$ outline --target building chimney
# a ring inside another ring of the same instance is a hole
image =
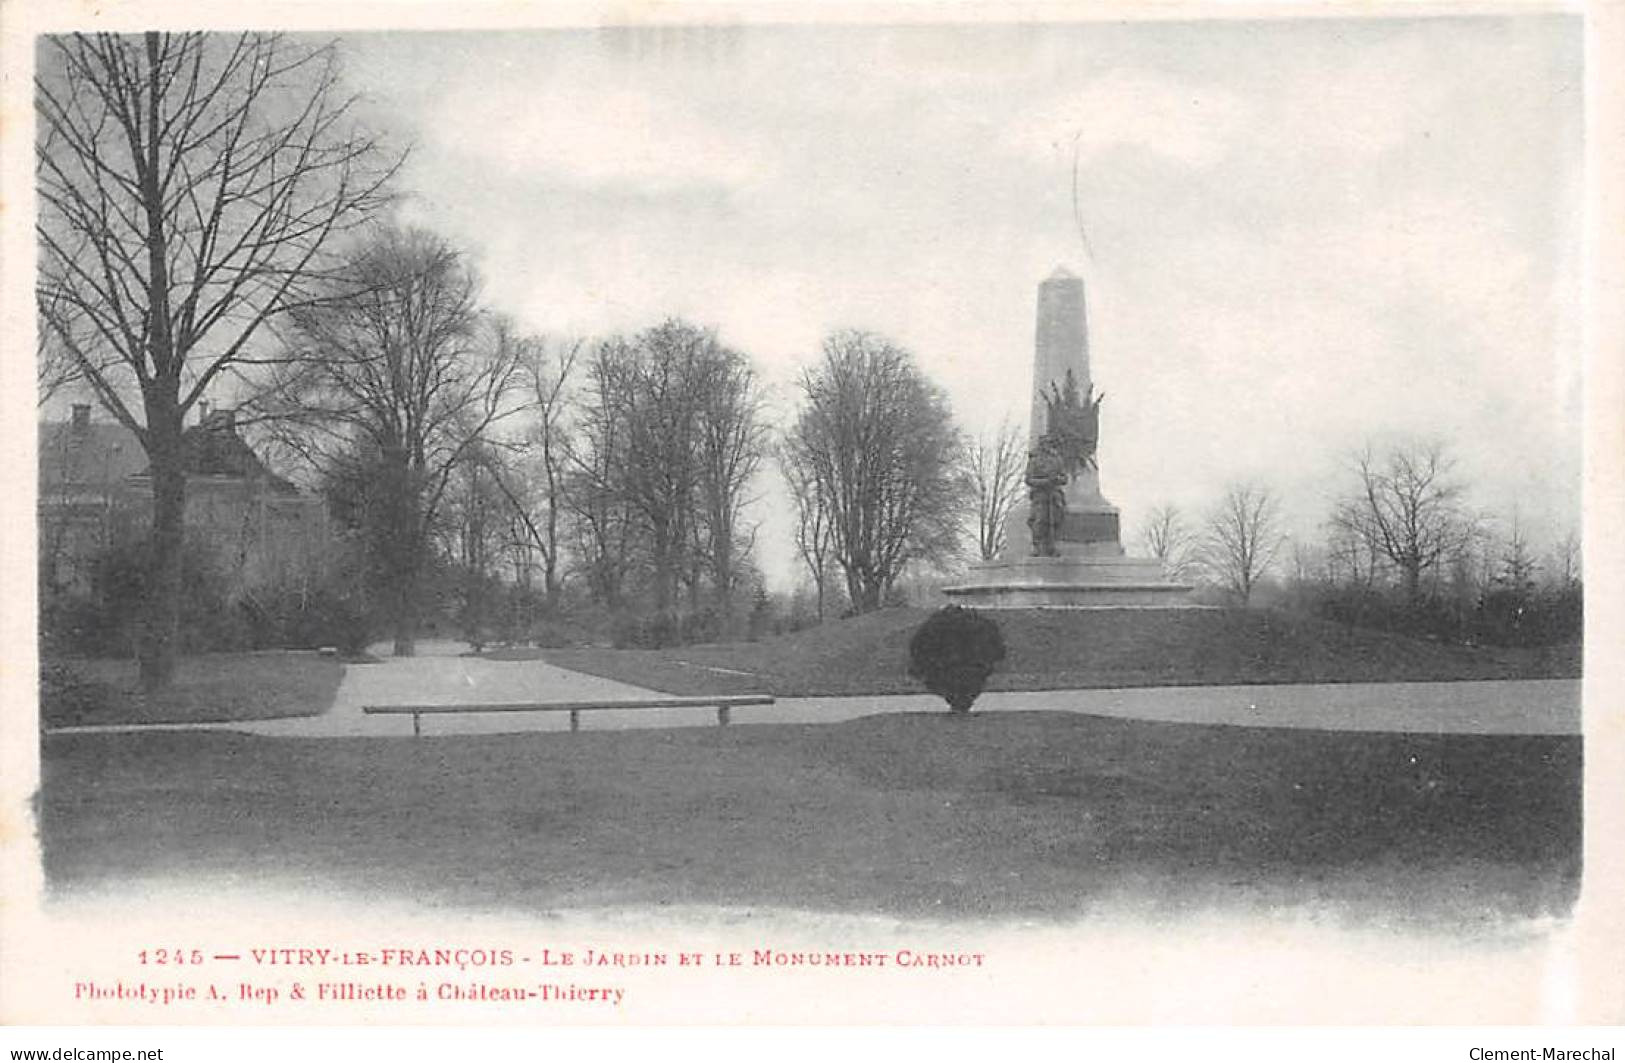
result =
[[[72,409],[72,426],[75,431],[83,431],[88,428],[90,422],[91,406],[87,404],[73,404]]]

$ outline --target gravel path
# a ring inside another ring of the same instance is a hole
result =
[[[1579,734],[1581,683],[1575,679],[1472,682],[1180,687],[989,693],[977,702],[977,712],[1048,710],[1160,721],[1358,731],[1502,734]],[[348,667],[331,711],[321,716],[234,723],[59,728],[60,732],[84,733],[137,730],[221,730],[289,737],[409,736],[412,730],[410,716],[366,716],[360,709],[367,704],[455,704],[635,698],[658,692],[533,661],[496,661],[459,656],[460,643],[422,645],[418,657]],[[781,699],[771,706],[734,708],[731,716],[735,724],[836,722],[881,712],[942,711],[942,701],[929,695]],[[499,713],[423,717],[425,736],[568,730],[565,713]],[[715,725],[715,711],[707,708],[593,711],[581,714],[584,731]]]

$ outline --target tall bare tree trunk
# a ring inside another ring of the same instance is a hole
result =
[[[389,604],[394,657],[413,657],[420,623],[420,594],[422,557],[420,523],[416,494],[416,479],[404,447],[387,445],[377,474],[382,502],[374,519],[382,518],[380,526],[375,528],[385,599]]]
[[[552,488],[553,476],[549,473],[550,487],[549,507],[547,519],[547,541],[546,550],[543,556],[544,600],[546,607],[550,613],[557,607],[560,589],[558,573],[558,554],[560,538],[558,513],[559,509],[557,490]]]
[[[651,551],[654,568],[654,615],[660,623],[660,633],[656,640],[658,645],[664,645],[669,631],[672,638],[676,637],[677,627],[678,577],[677,566],[679,562],[676,549],[668,541],[671,533],[656,531]]]
[[[165,688],[172,680],[179,648],[184,537],[185,481],[181,441],[181,417],[172,404],[148,402],[148,447],[152,479],[153,505],[145,625],[138,644],[139,675],[142,689],[149,692]]]
[[[152,476],[153,516],[147,628],[140,656],[140,681],[144,690],[151,692],[168,686],[173,677],[179,641],[184,535],[185,484],[181,436],[184,413],[179,402],[180,376],[171,327],[167,249],[162,190],[159,181],[160,145],[158,140],[160,91],[159,35],[149,31],[144,39],[148,65],[147,140],[136,166],[146,224],[146,240],[151,300],[146,339],[156,377],[143,383],[147,431],[146,447]]]
[[[730,635],[733,631],[734,607],[733,583],[735,579],[732,552],[732,526],[723,520],[718,522],[725,530],[714,535],[712,548],[714,577],[716,585],[713,589],[715,604],[722,631]]]
[[[854,613],[861,614],[872,612],[880,608],[883,598],[881,582],[868,573],[854,571],[847,574],[848,592]]]
[[[393,655],[397,657],[414,657],[419,626],[418,574],[405,568],[395,574],[391,582],[391,598],[393,602]]]

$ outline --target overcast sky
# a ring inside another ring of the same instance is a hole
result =
[[[880,331],[912,349],[972,432],[1026,413],[1037,282],[1062,263],[1087,278],[1094,380],[1107,394],[1100,454],[1103,487],[1131,531],[1150,506],[1168,500],[1196,514],[1232,479],[1260,477],[1285,495],[1296,531],[1311,535],[1327,507],[1341,456],[1370,436],[1437,433],[1453,443],[1480,504],[1504,514],[1515,504],[1542,535],[1578,524],[1581,439],[1579,369],[1582,42],[1576,17],[1548,15],[1474,19],[848,27],[782,27],[347,35],[347,73],[385,123],[415,146],[405,178],[408,216],[460,242],[480,265],[490,302],[538,332],[590,336],[645,327],[675,313],[710,326],[753,358],[788,409],[795,375],[833,327]],[[771,572],[789,564],[783,526],[769,522],[760,549]],[[1072,215],[1073,140],[1090,253],[1086,258]]]

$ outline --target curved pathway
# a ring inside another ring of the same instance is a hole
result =
[[[433,651],[437,646],[412,658],[385,658],[375,664],[349,664],[330,710],[322,716],[260,721],[233,726],[255,734],[299,736],[412,735],[410,716],[365,716],[363,705],[510,703],[544,700],[604,700],[659,696],[655,691],[554,666],[543,661],[497,661]],[[568,730],[567,714],[559,713],[441,715],[424,717],[424,734],[477,734]],[[682,710],[714,723],[715,710]],[[649,711],[640,715],[659,716],[663,712]],[[638,713],[616,713],[627,717]]]
[[[1580,734],[1580,681],[1576,680],[1519,680],[1474,682],[1170,687],[987,693],[976,703],[978,712],[1048,710],[1157,721],[1349,731],[1498,734]],[[64,728],[62,732],[210,729],[289,737],[410,736],[410,716],[367,716],[360,710],[367,704],[457,704],[657,697],[659,692],[562,668],[540,661],[499,661],[460,656],[460,643],[428,643],[412,658],[386,658],[377,664],[349,665],[331,709],[323,715],[252,722]],[[881,712],[943,712],[941,699],[923,694],[782,699],[774,705],[733,709],[734,724],[836,722]],[[423,717],[424,736],[564,731],[569,727],[565,713],[496,713]],[[715,725],[715,711],[709,708],[589,711],[581,714],[583,731]]]

